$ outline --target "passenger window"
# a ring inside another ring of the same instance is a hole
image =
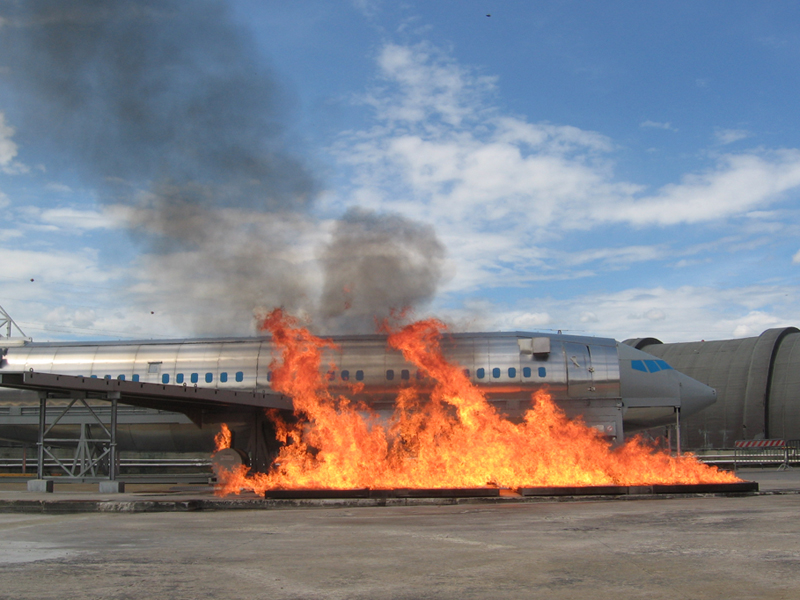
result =
[[[356,373],[356,380],[358,381],[362,381],[364,378],[364,371],[362,370],[357,370]]]
[[[389,380],[393,380],[394,376],[394,371],[390,369],[386,371],[386,379]]]
[[[176,383],[181,384],[185,383],[184,382],[184,374],[182,373],[178,373],[176,376]]]
[[[169,374],[166,373],[162,375],[162,383],[164,384],[168,384],[170,379]]]
[[[109,380],[111,379],[111,375],[105,375],[104,378],[105,380]]]
[[[513,378],[512,379],[516,377],[516,368],[512,367],[508,369],[508,374],[509,378]]]
[[[497,378],[499,378],[501,374],[501,372],[500,368],[493,368],[492,373],[492,377],[496,379]]]
[[[531,368],[529,367],[524,367],[523,370],[523,376],[526,378],[530,378],[532,373],[531,372]]]
[[[205,378],[206,383],[209,383],[213,382],[213,373],[209,373],[206,373]]]
[[[542,378],[546,377],[546,368],[544,367],[539,367],[538,370],[538,374],[540,378]]]
[[[631,363],[631,368],[638,371],[645,372],[646,374],[647,371],[642,360],[632,360]]]
[[[239,371],[240,372],[236,372],[235,376],[235,380],[238,382],[242,382],[244,377],[244,376],[243,372]]]
[[[227,372],[224,372],[220,373],[220,382],[222,383],[226,383],[228,379],[228,375]]]
[[[476,372],[476,375],[478,379],[483,379],[485,376],[485,369],[483,368],[478,368]]]
[[[268,371],[267,374],[267,381],[270,382],[272,381],[272,371]]]
[[[332,370],[327,373],[327,377],[328,381],[334,381],[336,377],[336,371]]]
[[[416,379],[419,380],[423,380],[425,377],[425,375],[423,371],[421,370],[417,370],[416,373]]]
[[[124,374],[121,374],[116,378],[121,381],[125,381],[126,377]]]
[[[91,375],[90,378],[94,378],[96,379],[99,377],[96,375]]]
[[[401,370],[401,379],[406,381],[410,379],[410,374],[409,370],[405,369]]]
[[[138,374],[134,374],[132,380],[135,382],[139,382],[139,376]]]
[[[192,384],[193,383],[198,383],[198,374],[196,373],[192,373],[190,379]]]
[[[463,371],[464,375],[468,378],[470,377],[470,370],[468,369],[464,369]]]
[[[341,379],[344,381],[348,381],[349,379],[349,370],[342,370],[341,373]]]

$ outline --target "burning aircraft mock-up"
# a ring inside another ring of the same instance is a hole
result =
[[[200,427],[228,423],[233,430],[234,447],[257,470],[267,469],[276,450],[275,430],[264,417],[265,409],[275,409],[282,418],[292,420],[292,399],[274,389],[273,378],[279,351],[272,337],[237,339],[187,339],[170,341],[22,343],[4,348],[0,370],[0,386],[60,397],[99,397],[114,392],[121,403],[184,413]],[[500,333],[443,333],[440,351],[449,363],[459,366],[465,378],[484,394],[489,403],[509,420],[520,422],[533,405],[532,394],[543,389],[569,418],[580,417],[584,423],[619,445],[627,432],[676,423],[676,414],[693,414],[716,402],[715,390],[671,368],[665,361],[611,339],[548,333],[506,332]],[[387,335],[347,335],[330,337],[330,343],[321,349],[320,371],[330,391],[344,394],[386,418],[395,410],[398,392],[412,386],[424,396],[436,383],[427,371],[407,360],[401,352],[387,345]],[[10,390],[0,390],[0,400]]]

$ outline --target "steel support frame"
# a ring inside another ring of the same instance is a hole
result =
[[[66,475],[59,477],[59,481],[84,481],[88,479],[105,479],[116,481],[118,473],[117,432],[119,392],[110,392],[101,398],[92,398],[111,402],[110,422],[108,428],[88,403],[86,394],[72,394],[65,398],[71,401],[48,427],[47,422],[47,399],[57,399],[46,392],[40,392],[39,427],[37,445],[37,479],[41,480],[45,478],[44,465],[45,455],[54,460]],[[59,422],[78,403],[87,409],[95,424],[99,425],[107,437],[91,440],[91,442],[105,444],[105,450],[98,456],[94,456],[85,430],[86,424],[81,424],[81,435],[77,438],[56,438],[47,436]],[[48,447],[47,443],[76,444],[76,450],[70,466],[68,460],[63,460],[54,455]],[[97,478],[97,470],[107,458],[109,467],[107,478]]]

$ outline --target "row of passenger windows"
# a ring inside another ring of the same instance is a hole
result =
[[[178,373],[174,381],[178,384],[184,384],[186,381],[184,373]],[[193,373],[189,375],[189,381],[194,384],[199,382],[199,373]],[[209,372],[204,375],[204,381],[207,383],[213,383],[214,379],[214,374]],[[229,376],[227,372],[221,372],[218,379],[222,383],[228,382]],[[235,373],[234,378],[236,382],[242,382],[244,379],[244,373],[241,371]],[[162,375],[162,383],[166,384],[170,384],[170,375],[166,373]],[[123,381],[127,379],[125,374],[119,374],[116,379]],[[140,378],[139,374],[134,374],[131,381],[139,382]],[[112,375],[106,375],[102,378],[109,380],[112,379]],[[98,378],[98,375],[92,375],[91,378]]]
[[[637,371],[653,373],[663,370],[671,370],[672,368],[669,364],[662,360],[632,360],[631,365],[632,369]]]
[[[399,380],[408,381],[411,377],[411,373],[407,368],[399,371]],[[477,379],[481,380],[486,378],[488,369],[478,368],[475,372]],[[339,374],[341,381],[349,381],[352,373],[348,370],[342,370]],[[185,374],[179,372],[175,378],[175,383],[180,385],[187,382]],[[199,373],[191,373],[188,377],[188,381],[193,384],[197,384],[200,379]],[[498,380],[503,373],[500,368],[492,368],[491,377]],[[531,378],[533,374],[531,367],[524,367],[521,374],[526,378]],[[390,381],[394,380],[396,375],[395,370],[389,368],[386,372],[386,379]],[[364,370],[356,370],[355,375],[355,381],[364,381]],[[208,372],[204,376],[205,383],[214,383],[214,373]],[[514,379],[517,375],[517,369],[511,366],[507,371],[508,377]],[[222,372],[219,376],[220,383],[227,383],[229,379],[228,372]],[[235,373],[234,378],[236,382],[242,382],[244,378],[244,373],[240,371]],[[546,367],[539,367],[537,373],[540,378],[547,377]],[[326,378],[330,381],[336,381],[336,371],[329,371]],[[164,372],[161,383],[170,384],[170,374]],[[415,375],[416,379],[421,380],[425,378],[422,371],[417,370]],[[140,378],[139,374],[134,374],[131,381],[138,382]],[[464,369],[465,376],[470,378],[470,369]],[[126,376],[122,374],[117,376],[117,380],[125,380]],[[272,371],[267,373],[267,380],[272,381]],[[105,375],[103,379],[112,379],[111,375]],[[633,363],[640,363],[643,361],[633,361]],[[92,375],[91,378],[97,378],[97,375]],[[650,363],[656,361],[644,361]],[[643,366],[639,370],[645,370]],[[633,364],[634,369],[638,368]],[[671,368],[667,366],[663,368]]]
[[[411,379],[411,374],[409,370],[405,369],[399,371],[399,380],[407,381]],[[477,379],[485,379],[487,376],[487,369],[482,368],[478,368],[475,372]],[[491,377],[495,379],[499,379],[503,371],[499,368],[493,368],[491,371]],[[392,368],[386,371],[386,379],[390,381],[394,380],[397,374]],[[350,370],[342,370],[340,374],[341,381],[349,381],[350,377]],[[517,377],[517,368],[511,367],[507,369],[508,377],[513,379]],[[532,370],[529,366],[522,369],[523,377],[528,378],[532,377]],[[364,373],[361,369],[355,372],[355,377],[358,382],[364,380]],[[547,373],[545,367],[539,367],[537,373],[540,378],[545,378]],[[336,371],[329,371],[327,374],[328,381],[332,381],[336,380]],[[426,378],[422,371],[417,370],[415,374],[416,379],[421,380]],[[470,378],[470,369],[464,369],[464,375]]]

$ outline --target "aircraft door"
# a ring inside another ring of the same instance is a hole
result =
[[[591,398],[597,396],[596,388],[593,376],[593,370],[588,345],[570,342],[564,342],[567,372],[568,388],[568,395],[572,398]]]

